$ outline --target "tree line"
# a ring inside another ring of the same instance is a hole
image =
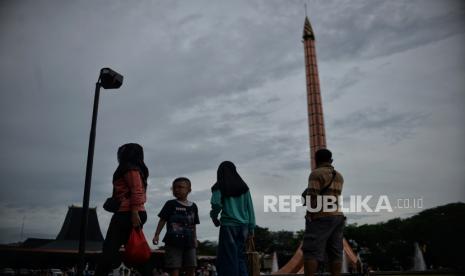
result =
[[[413,267],[414,243],[418,243],[423,254],[427,269],[450,269],[465,270],[463,259],[465,248],[465,203],[452,203],[425,210],[411,217],[403,219],[397,218],[375,224],[366,224],[362,225],[352,224],[347,225],[344,232],[344,236],[349,242],[355,252],[360,254],[362,261],[368,266],[376,270],[408,270]],[[264,254],[270,254],[277,252],[279,267],[283,266],[295,253],[303,238],[304,230],[300,230],[296,232],[283,230],[279,231],[270,231],[268,228],[257,226],[255,233],[255,242],[256,250]],[[207,241],[199,242],[198,255],[216,255],[217,242]]]

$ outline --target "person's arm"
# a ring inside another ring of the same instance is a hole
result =
[[[317,206],[317,198],[321,189],[321,183],[325,181],[319,178],[319,177],[312,173],[311,173],[309,177],[308,189],[307,194],[310,198],[310,203],[307,202],[307,206],[311,207],[313,211]],[[314,213],[310,213],[310,217],[312,214]]]
[[[140,227],[142,223],[138,213],[143,206],[145,202],[145,191],[141,177],[139,171],[135,170],[130,170],[125,174],[124,178],[129,187],[130,191],[130,197],[131,219],[133,227]]]
[[[201,223],[200,222],[200,221],[198,213],[198,208],[196,204],[194,203],[193,202],[194,212],[194,223],[193,228],[194,244],[196,249],[198,247],[198,243],[196,231],[196,225]]]
[[[196,248],[198,247],[198,243],[196,231],[196,225],[194,225],[193,232],[194,236],[193,234],[194,237],[195,247]]]
[[[254,235],[254,231],[256,226],[256,222],[255,217],[253,203],[251,195],[249,190],[247,193],[247,204],[249,216],[249,221],[248,226],[249,232],[249,236],[253,237]]]
[[[220,221],[218,220],[218,216],[222,209],[221,194],[220,190],[215,190],[212,192],[211,201],[211,207],[210,216],[213,222],[216,227],[220,226]]]
[[[157,245],[159,241],[159,236],[167,221],[161,218],[160,219],[158,223],[157,228],[156,230],[152,241],[154,245]]]

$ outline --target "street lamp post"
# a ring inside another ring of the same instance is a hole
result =
[[[101,68],[99,78],[96,84],[93,109],[92,120],[89,142],[86,171],[85,180],[85,184],[81,217],[79,245],[79,252],[78,275],[83,275],[85,263],[85,249],[87,229],[88,217],[89,202],[91,183],[94,151],[95,144],[96,128],[100,91],[100,87],[107,89],[118,89],[122,84],[123,80],[123,76],[114,71],[109,68]]]

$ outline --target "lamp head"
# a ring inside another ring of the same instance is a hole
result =
[[[101,86],[105,89],[118,89],[116,88],[122,87],[121,86],[123,82],[123,76],[109,68],[102,68],[100,72],[100,80]]]

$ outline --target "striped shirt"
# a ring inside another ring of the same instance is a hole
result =
[[[342,191],[344,181],[342,175],[334,169],[332,165],[328,163],[324,163],[319,165],[316,169],[312,171],[309,177],[308,188],[308,193],[307,195],[311,196],[311,207],[314,208],[317,206],[316,197],[322,195],[321,190],[323,189],[331,183],[332,184],[325,190],[323,195],[328,196],[336,196],[336,203],[339,204],[339,197]],[[314,212],[309,213],[312,219],[326,216],[343,215],[343,214],[339,209],[331,212],[324,212],[324,210],[318,210]],[[333,170],[336,174],[333,181],[331,182],[333,178]]]

